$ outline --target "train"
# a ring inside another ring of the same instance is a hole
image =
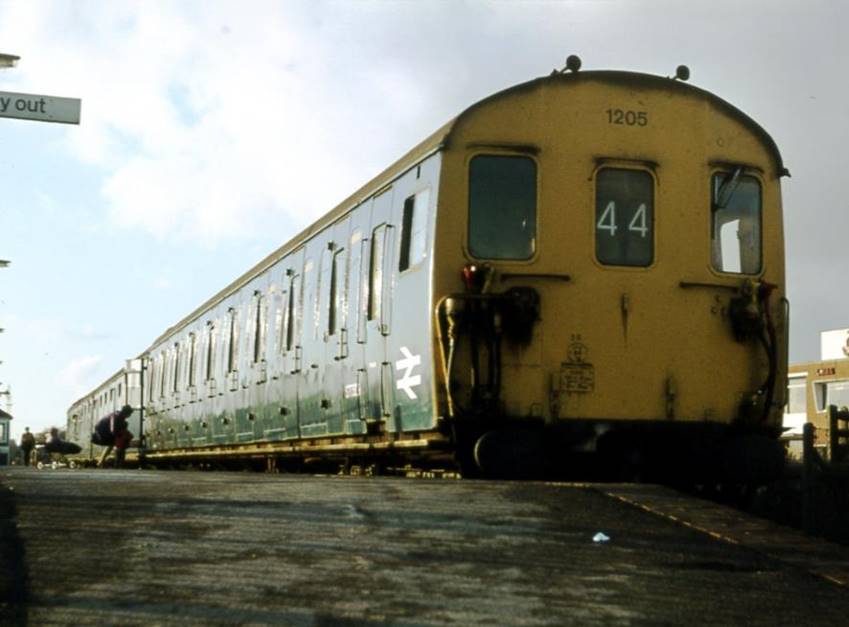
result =
[[[429,465],[458,468],[464,476],[553,476],[585,471],[617,477],[688,477],[694,480],[761,481],[780,473],[784,453],[779,443],[787,379],[789,303],[785,295],[781,178],[790,174],[772,137],[747,114],[710,92],[691,85],[685,65],[669,76],[614,70],[581,70],[580,60],[572,55],[563,69],[495,93],[467,108],[326,214],[165,331],[106,383],[74,402],[68,411],[68,432],[85,446],[95,420],[109,410],[130,402],[145,463],[215,465],[241,461],[271,468],[318,459],[350,465]]]

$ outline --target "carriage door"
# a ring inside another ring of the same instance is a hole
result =
[[[320,333],[324,346],[324,357],[320,365],[321,398],[320,404],[326,426],[326,432],[330,434],[344,433],[343,405],[344,371],[348,352],[347,337],[347,309],[345,285],[347,280],[348,236],[350,218],[344,218],[332,227],[332,240],[323,254],[320,282]]]
[[[285,293],[282,303],[278,342],[279,346],[281,369],[279,388],[282,392],[280,404],[277,409],[279,417],[272,428],[265,436],[271,439],[282,439],[295,438],[300,435],[299,424],[300,407],[298,395],[298,379],[303,369],[302,337],[303,333],[303,272],[305,267],[304,248],[287,257],[284,283]]]
[[[393,265],[396,274],[393,286],[393,308],[396,324],[389,346],[389,356],[394,368],[394,381],[395,403],[392,413],[392,431],[407,431],[431,428],[433,424],[431,399],[429,392],[431,379],[430,360],[431,316],[426,300],[429,293],[428,226],[432,213],[430,205],[430,188],[424,187],[414,191],[406,191],[396,207],[397,241],[397,262]]]
[[[368,296],[366,306],[366,330],[365,334],[368,399],[367,420],[391,427],[391,422],[385,420],[391,415],[394,404],[394,380],[391,363],[388,358],[387,346],[392,327],[391,310],[395,229],[390,223],[393,192],[391,188],[374,199],[372,218],[373,229],[370,235],[369,248]]]
[[[367,371],[364,348],[366,324],[366,315],[364,304],[367,300],[367,275],[369,256],[369,238],[363,234],[368,232],[368,215],[364,221],[355,219],[352,223],[351,233],[348,239],[346,261],[348,267],[343,296],[344,302],[341,307],[339,348],[342,382],[342,411],[344,432],[351,434],[362,434],[366,431],[368,407]],[[355,214],[354,218],[363,216]]]
[[[330,237],[323,234],[307,243],[305,254],[304,270],[302,276],[302,321],[300,338],[301,342],[301,358],[300,371],[297,377],[298,383],[299,424],[301,437],[312,437],[326,434],[326,423],[322,407],[321,363],[324,358],[324,342],[321,327],[320,289],[322,266],[328,267],[330,257],[329,252]]]

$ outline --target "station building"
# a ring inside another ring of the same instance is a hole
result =
[[[5,466],[11,464],[10,445],[10,424],[12,417],[10,414],[0,409],[0,466]]]
[[[785,410],[784,426],[787,430],[784,435],[791,439],[800,438],[804,424],[810,421],[816,428],[815,446],[819,448],[827,448],[829,436],[828,405],[849,406],[849,328],[821,332],[821,341],[820,360],[790,365],[788,373],[788,401]],[[795,453],[796,441],[791,446],[791,452]]]

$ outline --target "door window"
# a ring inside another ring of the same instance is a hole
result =
[[[387,225],[384,224],[374,229],[371,240],[371,250],[369,270],[368,320],[374,320],[379,318],[381,310],[383,294],[383,282],[385,247],[385,240]]]
[[[428,205],[429,201],[430,189],[425,189],[407,198],[404,204],[402,223],[401,241],[399,259],[399,271],[402,272],[424,260],[426,245]]]

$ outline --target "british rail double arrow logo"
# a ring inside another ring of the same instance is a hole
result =
[[[404,374],[400,379],[396,381],[396,388],[405,392],[409,399],[413,400],[418,397],[411,387],[421,385],[421,375],[417,374],[413,376],[412,371],[421,364],[421,355],[413,355],[407,347],[403,346],[399,348],[404,358],[396,361],[396,369],[400,371],[404,369]]]

